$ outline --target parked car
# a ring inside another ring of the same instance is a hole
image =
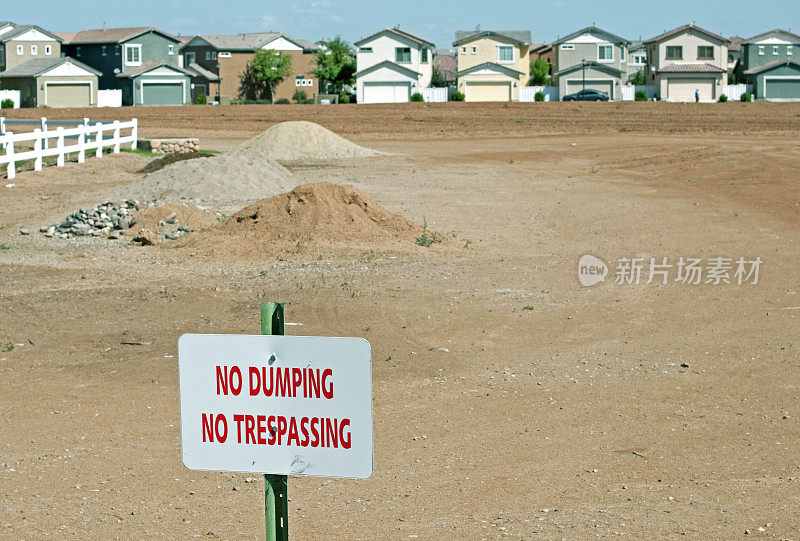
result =
[[[562,101],[609,101],[609,97],[607,93],[591,89],[584,89],[572,94],[565,95]]]

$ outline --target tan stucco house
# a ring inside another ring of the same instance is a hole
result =
[[[519,88],[526,85],[529,79],[530,67],[529,49],[531,45],[531,31],[476,31],[456,31],[453,46],[457,48],[457,90],[465,95],[465,100],[478,102],[493,101],[519,101]]]
[[[61,38],[37,26],[29,25],[17,25],[11,22],[2,22],[0,26],[0,71],[8,70],[34,59],[46,59],[59,58],[61,54]]]
[[[0,87],[5,90],[19,90],[21,107],[38,107],[43,106],[56,108],[71,107],[88,107],[97,105],[98,77],[100,72],[72,58],[62,57],[60,58],[41,58],[31,60],[0,73]]]
[[[716,101],[722,93],[722,87],[727,84],[728,52],[728,39],[692,24],[689,24],[669,31],[644,42],[647,59],[646,84],[656,85],[659,99],[668,101],[683,102],[695,101],[695,95],[699,93],[699,101],[706,102]]]
[[[625,78],[628,60],[627,52],[629,43],[626,39],[596,27],[591,26],[568,35],[553,43],[554,84],[558,86],[561,97],[575,93],[583,89],[590,89],[604,92],[612,100],[621,99],[621,86],[626,82]]]

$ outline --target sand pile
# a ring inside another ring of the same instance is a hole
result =
[[[134,199],[141,201],[177,202],[183,200],[191,200],[222,211],[233,211],[256,200],[271,196],[288,190],[297,183],[292,174],[275,161],[261,156],[242,154],[228,154],[202,159],[195,159],[173,163],[109,194],[107,200]]]
[[[300,160],[322,160],[344,158],[374,156],[382,153],[355,144],[343,138],[331,131],[315,123],[306,121],[290,121],[274,125],[260,134],[245,142],[233,151],[234,155],[248,155],[287,161]]]
[[[375,202],[366,194],[351,186],[321,182],[298,186],[289,192],[259,201],[243,209],[216,226],[190,239],[195,247],[203,247],[216,254],[235,255],[274,253],[290,248],[299,251],[311,246],[340,246],[377,249],[402,245],[413,249],[417,237],[422,233],[422,228],[403,217],[390,212]]]

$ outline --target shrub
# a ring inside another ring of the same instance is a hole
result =
[[[462,102],[466,99],[464,93],[457,91],[453,94],[452,99],[453,101]]]
[[[3,109],[13,109],[14,107],[14,102],[13,100],[9,98],[10,99],[5,99],[0,102],[0,108]]]
[[[638,90],[636,91],[635,92],[635,101],[647,101],[648,99],[647,92],[644,90]]]
[[[348,94],[343,91],[339,93],[339,103],[344,104],[349,104],[350,102],[350,98]]]
[[[417,92],[416,91],[413,95],[412,93],[410,100],[413,102],[422,102],[425,100],[424,99],[421,93]]]
[[[204,94],[200,94],[195,98],[194,103],[200,105],[205,105],[207,102],[206,96]]]
[[[540,91],[536,92],[536,93],[534,98],[536,102],[544,102],[545,100],[545,94],[542,92]]]
[[[725,94],[721,94],[718,101],[721,103],[724,103],[728,101],[728,99],[726,95]]]
[[[740,100],[743,102],[748,102],[752,101],[752,96],[750,93],[746,92],[745,92],[741,95]]]
[[[292,100],[298,103],[302,103],[306,101],[308,99],[306,94],[304,90],[300,89],[298,89],[294,94]]]
[[[277,100],[273,103],[278,104],[290,104],[290,101],[286,98],[282,98]]]

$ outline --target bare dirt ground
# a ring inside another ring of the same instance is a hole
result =
[[[376,473],[367,481],[290,477],[290,527],[293,538],[383,539],[576,538],[595,536],[724,538],[757,537],[797,539],[800,535],[800,210],[800,104],[611,104],[465,104],[389,106],[253,106],[47,111],[49,117],[140,118],[144,135],[199,136],[203,147],[225,150],[282,120],[310,119],[358,143],[393,155],[289,166],[303,183],[321,180],[355,185],[390,210],[449,236],[447,243],[398,249],[380,242],[353,250],[333,249],[313,240],[276,255],[225,259],[192,252],[180,243],[139,248],[124,241],[44,239],[36,230],[97,202],[109,191],[137,178],[147,158],[126,154],[18,175],[13,188],[0,187],[0,375],[0,538],[263,538],[263,480],[253,475],[188,471],[180,460],[176,341],[183,332],[258,333],[258,302],[285,300],[293,334],[363,336],[372,343]],[[622,257],[762,257],[758,285],[615,284],[613,279],[588,289],[577,281],[577,259],[589,252],[611,263]]]

